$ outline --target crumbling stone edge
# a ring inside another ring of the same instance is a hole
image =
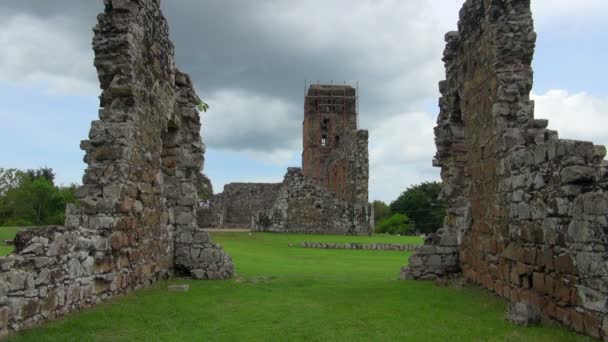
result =
[[[211,242],[209,233],[197,228],[195,213],[198,204],[197,183],[202,175],[204,147],[200,134],[200,118],[197,106],[200,102],[189,77],[174,66],[174,47],[169,38],[168,25],[160,9],[160,0],[104,0],[105,11],[98,16],[98,23],[94,30],[93,48],[95,52],[95,63],[101,88],[99,119],[92,122],[88,139],[81,143],[87,165],[82,186],[76,191],[77,203],[67,207],[65,225],[30,229],[17,234],[14,254],[0,258],[0,339],[13,333],[97,304],[177,275],[203,279],[227,279],[234,275],[233,261],[220,246]]]

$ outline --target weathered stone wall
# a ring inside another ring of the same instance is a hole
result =
[[[282,184],[276,201],[270,210],[258,212],[256,219],[256,231],[329,234],[368,235],[374,233],[370,223],[372,215],[371,205],[366,202],[361,204],[353,203],[342,200],[334,193],[319,185],[312,179],[304,176],[300,168],[289,168]]]
[[[225,185],[223,192],[214,196],[210,202],[208,208],[202,208],[198,211],[200,227],[242,228],[247,229],[252,228],[255,224],[254,219],[257,212],[270,209],[276,200],[280,188],[282,183],[231,183]]]
[[[326,160],[327,188],[336,193],[341,199],[354,203],[368,203],[369,165],[368,140],[368,131],[364,130],[358,130],[344,136],[339,146],[333,150]]]
[[[587,142],[558,139],[557,132],[546,129],[548,121],[534,119],[533,104],[529,97],[532,86],[531,64],[536,36],[534,32],[529,1],[504,0],[496,1],[468,0],[461,11],[459,31],[448,34],[445,58],[447,79],[440,84],[442,95],[436,136],[437,150],[436,165],[442,167],[444,193],[449,205],[445,226],[421,251],[409,259],[411,266],[403,270],[403,277],[432,278],[461,270],[465,277],[515,302],[530,304],[546,318],[557,321],[579,332],[608,339],[608,271],[605,266],[608,259],[608,176],[604,159],[607,149]]]
[[[196,215],[197,206],[199,201],[197,187],[200,183],[205,148],[202,143],[200,135],[201,127],[200,118],[196,105],[200,100],[196,95],[190,78],[186,75],[178,72],[175,81],[178,90],[177,94],[176,109],[177,118],[168,122],[168,127],[163,140],[163,155],[164,194],[169,212],[169,223],[175,227],[175,236],[174,241],[175,253],[174,268],[178,275],[185,276],[191,276],[196,279],[226,279],[231,277],[234,269],[231,258],[224,253],[220,246],[211,243],[209,233],[203,231],[198,227]]]
[[[99,302],[170,276],[175,268],[199,278],[225,278],[232,274],[232,263],[219,246],[209,243],[209,236],[197,230],[194,218],[194,210],[198,200],[194,184],[202,168],[204,146],[201,142],[199,117],[195,107],[198,100],[188,76],[175,69],[173,45],[169,40],[167,23],[161,13],[159,0],[104,0],[105,12],[99,16],[94,38],[95,62],[102,90],[99,119],[92,123],[89,139],[81,143],[88,167],[83,178],[83,186],[77,191],[78,205],[68,207],[65,227],[50,227],[28,230],[17,235],[15,253],[0,259],[0,336]]]

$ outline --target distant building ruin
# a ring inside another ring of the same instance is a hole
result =
[[[214,196],[207,207],[198,210],[199,224],[204,227],[245,228],[260,231],[367,235],[373,233],[373,219],[372,208],[368,201],[369,166],[368,147],[368,131],[357,129],[357,93],[354,87],[346,85],[311,85],[307,92],[304,104],[302,169],[290,167],[282,183],[269,184],[251,183],[233,183],[225,185],[224,192]]]

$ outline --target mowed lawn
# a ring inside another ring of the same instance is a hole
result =
[[[475,287],[457,288],[437,287],[433,283],[397,280],[399,269],[406,263],[409,253],[392,251],[338,250],[323,250],[288,247],[289,243],[308,241],[351,242],[386,242],[419,243],[421,239],[397,237],[350,237],[233,233],[218,233],[213,236],[233,257],[239,277],[228,281],[193,281],[175,280],[159,283],[107,303],[13,337],[12,341],[578,341],[590,340],[556,326],[526,328],[516,327],[504,321],[505,301]],[[174,293],[166,291],[167,283],[189,283],[190,292]]]

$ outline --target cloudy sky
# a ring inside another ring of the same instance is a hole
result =
[[[360,82],[360,127],[370,130],[370,198],[391,201],[409,185],[439,178],[438,170],[431,167],[434,146],[432,131],[437,113],[438,83],[445,76],[441,59],[445,32],[456,29],[458,11],[464,0],[255,0],[163,0],[163,8],[169,21],[179,68],[191,74],[201,96],[212,108],[204,116],[203,138],[208,147],[205,169],[217,192],[231,181],[272,182],[281,180],[287,166],[300,166],[302,106],[305,81]],[[61,183],[80,182],[84,167],[78,141],[87,138],[90,121],[96,119],[99,93],[90,42],[97,14],[102,10],[102,0],[0,0],[0,126],[1,130],[0,167],[34,168],[45,165],[54,168]],[[538,39],[535,60],[535,81],[536,117],[549,119],[551,128],[559,130],[562,138],[592,140],[598,143],[608,144],[608,84],[606,77],[608,23],[603,16],[608,10],[608,0],[532,0]]]

